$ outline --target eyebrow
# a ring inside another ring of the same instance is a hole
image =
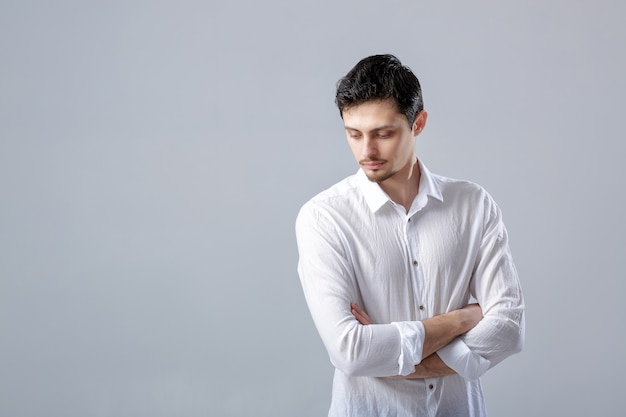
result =
[[[374,132],[387,129],[394,129],[397,127],[393,125],[385,125],[383,126],[377,127],[373,129],[372,129],[368,132]],[[361,130],[348,126],[344,126],[345,130],[359,131]]]

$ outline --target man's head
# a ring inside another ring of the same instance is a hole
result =
[[[423,103],[421,89],[418,79],[409,68],[404,66],[394,55],[374,55],[363,59],[354,66],[337,84],[336,103],[343,119],[344,111],[364,103],[371,101],[393,100],[398,112],[404,115],[407,119],[409,126],[413,125],[415,118],[423,109]]]
[[[378,55],[363,59],[338,83],[336,100],[343,121],[348,143],[356,160],[370,180],[381,184],[388,181],[393,182],[411,177],[416,159],[414,151],[415,147],[415,138],[424,128],[428,114],[423,108],[420,85],[415,75],[392,55]]]

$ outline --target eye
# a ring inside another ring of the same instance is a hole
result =
[[[378,132],[377,137],[381,139],[385,139],[391,137],[392,135],[392,133],[388,131],[380,131],[382,132]]]
[[[357,139],[361,138],[361,134],[356,132],[348,132],[348,137],[351,139]]]

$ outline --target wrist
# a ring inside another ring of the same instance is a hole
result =
[[[457,326],[457,336],[465,333],[475,326],[475,323],[472,315],[470,310],[464,308],[459,310],[452,311],[451,313],[455,315],[455,318]]]
[[[459,313],[458,322],[460,331],[458,335],[463,334],[475,327],[482,318],[482,310],[478,304],[470,304],[459,310],[454,311]]]

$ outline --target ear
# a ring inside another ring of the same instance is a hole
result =
[[[425,126],[427,121],[428,113],[424,110],[423,110],[417,114],[413,125],[413,135],[416,136],[420,133],[421,133]]]

